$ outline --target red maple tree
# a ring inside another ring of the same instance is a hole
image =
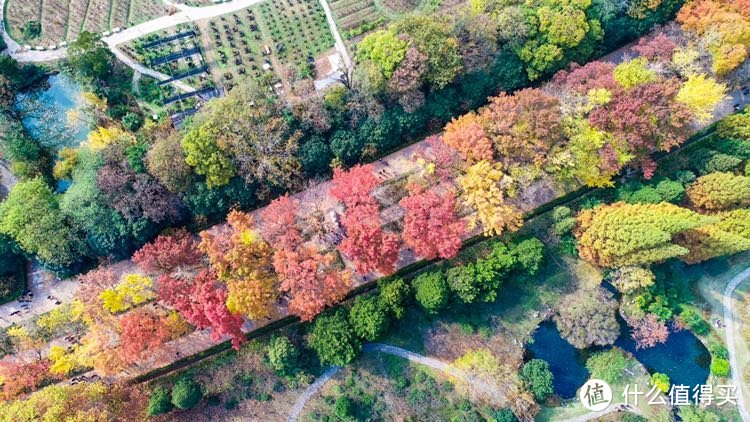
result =
[[[140,308],[126,314],[120,318],[121,340],[119,350],[123,359],[129,363],[134,363],[143,359],[157,348],[169,340],[171,336],[170,330],[163,318],[153,312]]]
[[[449,191],[441,195],[437,193],[435,188],[424,190],[419,186],[410,187],[410,195],[399,202],[405,211],[403,237],[405,244],[411,248],[419,255],[427,259],[433,259],[437,257],[450,258],[457,254],[461,246],[461,237],[465,232],[466,227],[456,214],[456,203],[455,194]]]
[[[212,328],[212,339],[218,340],[225,335],[232,336],[232,347],[238,350],[245,339],[242,330],[243,320],[241,316],[233,314],[226,308],[226,291],[222,284],[218,282],[215,272],[209,269],[202,269],[193,280],[187,280],[166,275],[160,276],[157,294],[160,300],[175,308],[189,323],[200,329]]]
[[[185,229],[180,229],[169,235],[160,235],[152,242],[145,245],[133,255],[133,261],[145,271],[153,273],[168,273],[181,266],[194,266],[200,263],[202,256],[201,252],[197,249],[197,242],[191,234]]]
[[[656,317],[656,315],[648,313],[644,318],[628,323],[632,326],[631,336],[635,342],[637,349],[654,347],[657,343],[665,343],[669,335],[669,330],[667,326]]]

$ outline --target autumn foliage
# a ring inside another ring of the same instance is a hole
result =
[[[371,165],[353,167],[349,172],[337,168],[334,172],[334,178],[329,193],[344,204],[347,208],[341,219],[341,223],[345,230],[346,236],[339,245],[339,249],[353,261],[357,272],[363,274],[376,270],[384,274],[389,274],[394,271],[400,245],[400,240],[396,234],[383,230],[378,201],[370,194],[378,182],[373,174]]]
[[[184,229],[180,229],[169,235],[160,235],[152,242],[145,245],[133,255],[133,261],[145,271],[153,273],[168,273],[182,266],[189,267],[197,265],[202,260],[202,254],[198,249],[198,244],[190,233]]]
[[[272,258],[274,269],[280,280],[280,290],[289,294],[289,311],[306,321],[311,320],[325,308],[340,300],[348,290],[351,282],[350,274],[345,270],[338,268],[338,260],[335,254],[321,252],[311,245],[304,244],[303,237],[297,223],[297,202],[288,196],[283,196],[271,203],[262,213],[264,236],[277,247]]]
[[[403,239],[406,245],[414,250],[418,255],[427,259],[439,258],[451,258],[457,254],[461,247],[461,239],[466,230],[466,224],[456,215],[456,201],[455,194],[449,191],[442,194],[438,193],[436,188],[425,190],[418,186],[413,186],[410,195],[399,202],[405,212],[404,219]]]
[[[228,216],[226,225],[202,232],[199,248],[208,255],[211,267],[219,279],[227,284],[227,307],[231,312],[245,315],[252,319],[266,318],[272,314],[274,303],[278,294],[278,281],[273,273],[271,259],[273,251],[254,228],[252,215],[233,210]]]
[[[212,328],[212,338],[217,341],[226,335],[231,336],[233,348],[238,349],[245,340],[242,330],[243,318],[239,315],[231,313],[227,308],[227,292],[218,280],[214,270],[203,269],[196,276],[194,280],[184,280],[164,274],[159,280],[159,287],[157,292],[159,299],[175,309],[191,324],[200,329]]]

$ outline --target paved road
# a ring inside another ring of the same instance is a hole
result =
[[[346,46],[339,32],[332,12],[327,0],[320,0],[320,4],[325,12],[330,31],[334,37],[336,49],[342,57],[347,72],[352,72],[353,64],[350,57]]]
[[[747,409],[745,399],[741,385],[743,381],[737,358],[735,333],[734,324],[735,324],[734,317],[735,313],[734,306],[733,295],[736,289],[742,282],[750,280],[750,268],[748,268],[730,280],[724,292],[723,301],[725,326],[726,340],[731,369],[731,375],[736,386],[738,386],[738,410],[743,421],[750,421],[750,414]]]

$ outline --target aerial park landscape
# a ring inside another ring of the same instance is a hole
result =
[[[750,2],[743,0],[468,0],[188,0],[181,2],[162,0],[5,0],[0,70],[0,421],[169,420],[347,421],[351,420],[526,421],[747,421],[750,372],[750,162]]]

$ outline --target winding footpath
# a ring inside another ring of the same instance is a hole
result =
[[[440,371],[465,382],[473,388],[485,391],[494,392],[498,393],[497,388],[441,360],[418,354],[402,348],[385,344],[377,343],[368,343],[363,346],[363,352],[378,352],[400,357],[415,363],[423,365]],[[341,367],[332,367],[327,370],[312,384],[307,389],[298,399],[291,411],[287,421],[293,422],[297,421],[306,404],[322,387],[325,383],[338,373]]]
[[[737,402],[738,410],[743,421],[750,421],[750,414],[747,409],[742,387],[742,380],[740,368],[738,363],[736,346],[735,331],[734,327],[735,323],[734,317],[735,313],[733,295],[738,286],[743,282],[750,280],[750,269],[749,267],[730,280],[725,289],[723,296],[724,318],[725,324],[726,342],[728,351],[732,377],[734,382],[738,387]]]

